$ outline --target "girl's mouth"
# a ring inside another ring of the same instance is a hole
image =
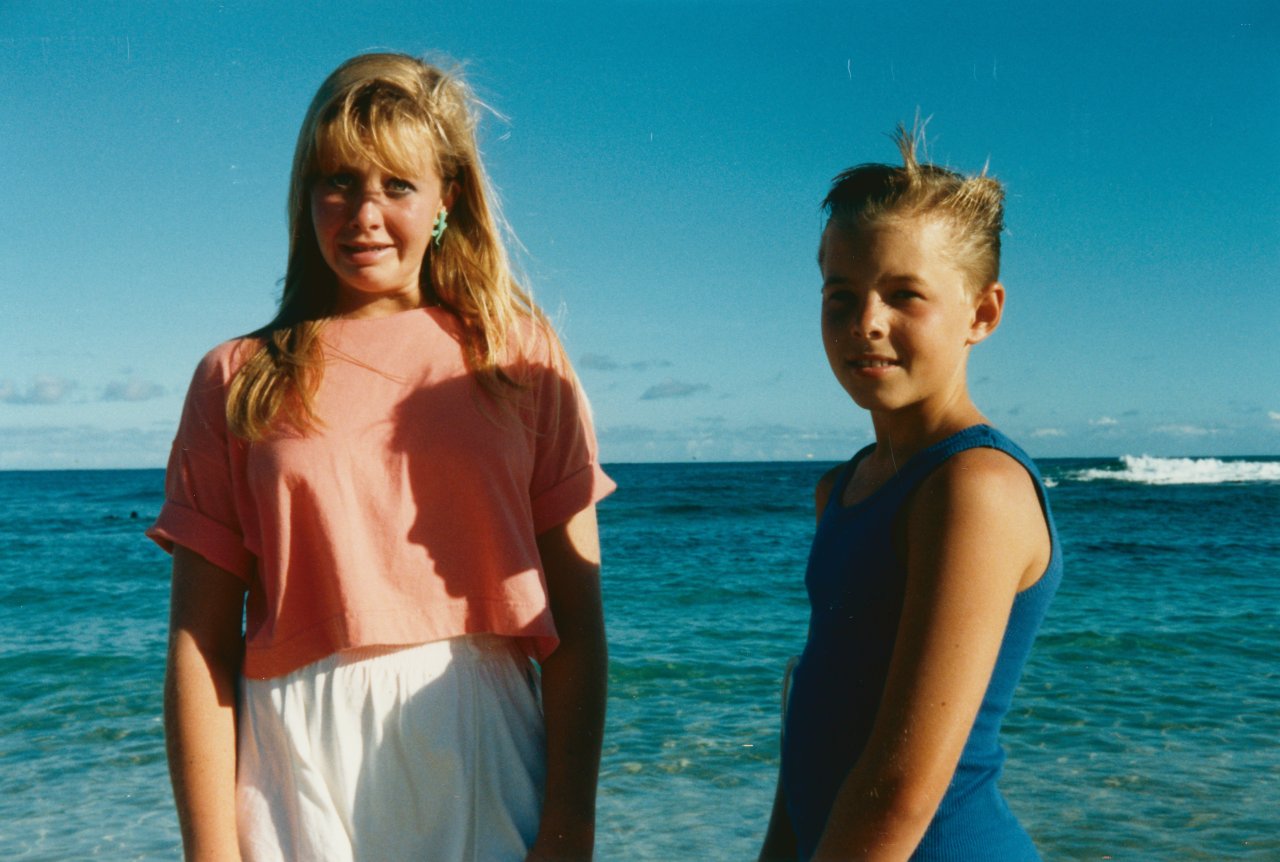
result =
[[[370,243],[343,243],[339,247],[344,257],[351,262],[357,265],[369,265],[378,263],[387,251],[394,247],[388,244]]]

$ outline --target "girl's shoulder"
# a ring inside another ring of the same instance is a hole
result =
[[[522,313],[516,319],[508,331],[505,350],[508,366],[526,372],[554,371],[563,376],[569,376],[571,366],[560,339],[553,325],[545,316]]]
[[[815,489],[815,507],[817,516],[819,520],[825,510],[837,483],[843,472],[849,468],[850,462],[844,462],[829,469],[818,479]]]
[[[227,340],[208,350],[198,362],[193,377],[193,384],[199,383],[207,385],[224,386],[229,383],[241,366],[262,347],[263,342],[261,338],[251,335],[246,335]]]
[[[547,349],[552,345],[558,345],[560,341],[553,324],[543,313],[522,312],[517,315],[509,329],[509,336],[512,342],[519,350],[536,352]]]
[[[861,449],[848,460],[829,469],[819,478],[815,491],[816,512],[820,519],[833,494],[843,495],[860,463],[876,449],[875,443],[871,443]]]
[[[940,491],[944,488],[960,496],[1015,494],[1019,491],[1028,490],[1034,493],[1033,478],[1026,465],[1014,454],[1005,450],[986,446],[975,446],[954,453],[941,462],[922,482],[922,490]]]
[[[984,423],[972,425],[929,447],[911,460],[911,467],[919,478],[919,490],[928,493],[965,497],[973,495],[1008,495],[1012,498],[1029,491],[1033,501],[1038,501],[1039,472],[1030,457],[1012,440],[996,428]]]
[[[1025,582],[1031,574],[1041,572],[1048,560],[1050,542],[1045,512],[1042,506],[1038,481],[1026,465],[1010,452],[984,445],[958,451],[946,459],[923,480],[908,504],[905,540],[909,546],[922,543],[937,546],[975,542],[987,547],[1000,547],[1015,571]]]

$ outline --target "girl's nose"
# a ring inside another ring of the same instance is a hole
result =
[[[884,314],[885,310],[884,304],[873,294],[864,299],[858,314],[853,322],[856,335],[868,340],[882,338],[885,334]]]
[[[373,228],[381,226],[381,212],[374,195],[362,194],[352,202],[353,210],[351,214],[351,222],[363,228]]]

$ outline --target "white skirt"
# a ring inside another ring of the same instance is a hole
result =
[[[379,862],[383,860],[523,860],[538,831],[545,770],[545,742],[537,675],[531,662],[509,639],[488,635],[472,635],[404,648],[376,648],[340,652],[280,678],[241,681],[237,775],[237,810],[240,847],[245,862]]]

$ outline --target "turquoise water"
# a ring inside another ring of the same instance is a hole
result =
[[[1125,459],[1044,461],[1069,567],[1004,730],[1009,759],[1002,787],[1047,859],[1279,859],[1280,757],[1280,459]],[[618,465],[608,469],[622,487],[600,510],[611,655],[611,700],[601,789],[600,860],[753,859],[767,817],[777,765],[778,687],[786,659],[801,648],[807,611],[801,582],[812,522],[812,484],[827,464]],[[161,504],[161,471],[0,472],[0,859],[177,859],[179,850],[164,761],[160,708],[167,594],[168,559],[140,535]]]

